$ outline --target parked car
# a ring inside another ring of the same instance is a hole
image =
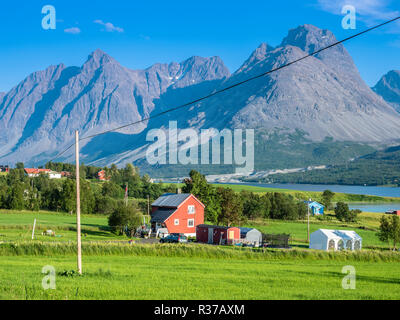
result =
[[[160,238],[160,243],[186,243],[188,242],[188,238],[183,234],[176,233],[172,233],[165,237],[161,239]]]

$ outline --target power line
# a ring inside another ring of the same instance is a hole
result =
[[[326,50],[348,41],[369,32],[382,27],[386,25],[394,22],[400,19],[400,16],[382,23],[351,36],[344,39],[336,42],[328,46],[313,52],[300,58],[278,67],[270,70],[261,74],[254,76],[219,90],[213,92],[207,95],[197,99],[173,108],[164,111],[150,116],[146,118],[112,129],[107,130],[102,132],[85,137],[79,139],[79,141],[90,139],[104,134],[120,130],[125,128],[131,126],[148,121],[166,114],[186,107],[197,103],[210,98],[216,95],[257,79],[263,77],[272,73],[283,69],[308,58],[316,55]],[[76,144],[72,144],[64,150],[58,154],[56,157],[48,162],[51,162],[58,158],[66,152]]]

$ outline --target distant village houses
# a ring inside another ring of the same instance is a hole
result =
[[[71,173],[67,171],[61,171],[60,173],[62,177],[70,177],[71,175]]]
[[[41,174],[46,174],[48,175],[50,179],[61,179],[62,177],[61,173],[56,172],[49,169],[43,169],[29,168],[25,168],[24,170],[26,174],[30,177],[37,177]]]
[[[111,179],[106,175],[106,171],[104,170],[102,170],[98,172],[97,175],[98,180],[103,181],[108,181]]]

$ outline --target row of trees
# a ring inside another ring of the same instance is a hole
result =
[[[205,212],[207,220],[215,224],[232,225],[238,225],[248,219],[267,218],[291,220],[306,218],[307,210],[303,202],[297,201],[291,196],[280,193],[268,193],[261,195],[246,191],[238,193],[229,188],[215,187],[207,183],[205,176],[194,170],[192,170],[189,178],[184,181],[183,192],[194,194],[198,199],[204,203],[206,207]]]
[[[357,209],[350,210],[348,204],[342,202],[338,202],[336,205],[335,210],[335,215],[338,220],[345,222],[356,222],[357,220],[358,215],[362,212],[361,210]]]
[[[24,210],[22,209],[35,210],[41,210],[63,211],[72,213],[75,212],[76,202],[76,185],[74,175],[64,179],[51,179],[45,174],[33,178],[29,177],[24,173],[23,164],[19,164],[19,168],[11,169],[8,175],[0,176],[0,208],[5,209]],[[165,192],[173,192],[177,189],[170,187],[165,188],[162,184],[152,183],[150,179],[147,175],[141,177],[138,170],[129,163],[125,168],[121,169],[114,167],[108,169],[109,176],[111,181],[100,183],[96,181],[82,178],[80,183],[81,189],[81,207],[82,213],[90,214],[95,213],[110,214],[118,205],[118,201],[124,198],[126,184],[128,187],[128,195],[137,199],[146,199],[148,196],[151,201],[155,199]],[[85,172],[95,172],[91,167],[82,166],[81,170]],[[63,167],[60,169],[68,169],[68,167]]]
[[[400,219],[397,215],[393,215],[390,217],[386,217],[384,214],[381,218],[379,231],[377,235],[382,242],[388,242],[390,248],[391,244],[393,244],[393,250],[396,250],[397,243],[399,243],[400,241]]]

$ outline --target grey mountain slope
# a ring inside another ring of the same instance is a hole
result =
[[[144,70],[131,70],[120,65],[117,61],[100,50],[95,50],[82,67],[53,66],[30,76],[0,99],[0,130],[8,132],[0,137],[0,154],[8,154],[0,162],[11,163],[19,161],[41,164],[73,141],[74,130],[79,129],[83,137],[145,118],[248,78],[285,64],[336,41],[332,32],[309,25],[304,25],[290,31],[287,37],[275,48],[262,43],[232,76],[219,57],[208,58],[192,57],[181,63],[156,64]],[[376,143],[381,143],[400,138],[399,114],[364,83],[344,46],[340,45],[287,68],[215,96],[193,106],[120,131],[84,141],[82,145],[83,161],[100,165],[121,164],[144,158],[146,130],[167,126],[170,120],[178,121],[179,128],[247,128],[273,130],[277,128],[298,129],[307,132],[312,140],[320,141],[329,136],[337,140]],[[72,150],[59,160],[73,161]]]
[[[2,142],[1,154],[10,153],[1,160],[8,162],[19,161],[28,161],[36,156],[37,162],[50,157],[73,141],[75,129],[79,129],[83,136],[91,135],[130,122],[134,122],[148,117],[154,108],[154,101],[170,87],[182,88],[210,79],[216,80],[229,76],[229,71],[218,57],[209,58],[193,57],[181,63],[157,64],[145,70],[131,70],[122,66],[115,60],[100,50],[95,50],[81,68],[74,67],[66,68],[62,65],[31,75],[6,95],[0,106],[0,128],[13,128],[6,134],[1,136]],[[147,126],[143,124],[125,129],[123,133],[137,134]]]
[[[372,91],[361,78],[350,56],[341,44],[332,50],[328,50],[315,57],[311,57],[287,68],[234,89],[228,94],[214,97],[200,107],[207,116],[206,125],[220,127],[225,126],[247,128],[296,128],[306,131],[313,140],[319,141],[328,136],[341,140],[373,142],[400,138],[399,117],[392,108]],[[243,66],[220,86],[223,87],[267,71],[302,57],[311,52],[336,41],[333,33],[307,25],[290,31],[288,37],[283,40],[281,45],[274,49],[263,50],[257,49]],[[224,117],[216,116],[224,113]],[[251,59],[256,55],[258,59]]]
[[[382,77],[378,83],[377,83],[373,89],[376,93],[383,97],[385,101],[394,106],[394,107],[400,113],[400,71],[396,70],[392,70]]]
[[[351,57],[342,44],[331,49],[277,72],[218,95],[185,111],[184,115],[176,113],[164,118],[159,127],[167,124],[169,120],[177,120],[180,128],[190,127],[201,128],[248,128],[273,130],[277,128],[300,129],[308,133],[310,138],[315,141],[321,141],[328,137],[332,137],[337,140],[376,143],[388,142],[400,138],[399,116],[392,107],[370,89],[361,78]],[[276,48],[263,44],[258,47],[246,61],[232,76],[221,83],[215,89],[221,89],[250,77],[270,70],[302,57],[312,52],[337,41],[332,32],[306,25],[290,31],[288,37],[283,40],[281,45]],[[144,152],[132,147],[120,154],[109,155],[96,163],[129,162],[144,156]]]

